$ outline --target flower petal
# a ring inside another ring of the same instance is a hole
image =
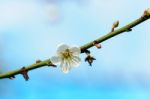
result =
[[[79,67],[80,63],[81,63],[81,59],[79,57],[75,56],[73,56],[72,59],[72,66],[75,67]]]
[[[61,64],[60,66],[62,71],[63,72],[67,74],[70,70],[71,68],[70,63],[68,62],[69,61],[64,59]]]
[[[70,50],[71,53],[72,51],[72,54],[76,56],[80,55],[81,51],[79,47],[71,47]]]
[[[57,54],[59,55],[67,49],[69,49],[69,46],[63,43],[61,45],[60,43],[57,47]]]
[[[51,62],[55,65],[56,65],[60,64],[61,60],[61,58],[57,56],[52,56],[50,59]]]

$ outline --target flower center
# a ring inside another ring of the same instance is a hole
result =
[[[71,53],[69,49],[66,49],[62,54],[64,58],[68,58],[71,57],[72,51]]]

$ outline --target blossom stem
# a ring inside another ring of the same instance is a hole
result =
[[[116,30],[112,32],[110,32],[107,34],[99,38],[97,38],[97,39],[90,42],[80,47],[81,51],[81,53],[83,53],[88,49],[96,45],[93,45],[93,41],[97,41],[95,42],[100,43],[113,37],[124,32],[128,32],[132,30],[132,28],[145,21],[149,19],[150,17],[150,15],[147,16],[143,16],[128,24],[124,26],[123,27]],[[47,66],[51,66],[56,67],[51,63],[50,59],[43,61],[30,65],[25,67],[26,71],[28,71],[42,67]],[[5,73],[1,73],[0,75],[0,79],[7,78],[9,78],[14,77],[14,76],[22,73],[22,69],[21,68],[19,69],[13,70]]]

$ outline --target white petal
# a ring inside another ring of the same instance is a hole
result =
[[[62,72],[66,73],[66,74],[70,71],[71,67],[69,62],[67,61],[69,60],[66,60],[62,61],[62,62],[60,66],[62,71]]]
[[[69,46],[63,43],[61,45],[60,43],[57,47],[57,54],[59,55],[67,49],[69,49]]]
[[[81,63],[81,59],[79,57],[75,56],[73,56],[72,59],[72,66],[75,67],[79,67],[80,63]]]
[[[55,65],[56,65],[60,64],[61,60],[60,57],[56,56],[52,56],[50,59],[51,62]]]
[[[72,54],[76,56],[80,55],[81,51],[79,47],[71,47],[70,50],[71,53],[72,51]]]

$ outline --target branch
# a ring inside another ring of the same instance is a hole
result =
[[[57,67],[51,63],[50,59],[48,59],[44,61],[37,61],[36,63],[25,67],[27,71],[28,71],[42,67],[47,66]],[[5,78],[14,78],[14,76],[18,74],[22,74],[22,68],[20,69],[14,70],[6,73],[0,74],[0,79]]]
[[[95,40],[94,41],[97,41],[97,43],[100,43],[115,36],[124,32],[128,32],[132,31],[132,28],[145,21],[149,19],[150,17],[150,15],[145,16],[145,15],[141,17],[132,22],[125,26],[123,26],[123,27],[112,32],[110,32],[103,36]],[[81,49],[82,54],[85,50],[90,48],[93,47],[93,42],[92,40],[92,42],[90,42],[80,47]]]
[[[96,39],[97,40],[94,40],[80,47],[81,51],[81,53],[86,53],[87,49],[91,48],[91,47],[95,46],[99,48],[101,47],[96,44],[98,44],[102,42],[115,36],[124,32],[128,32],[132,31],[132,28],[145,21],[149,19],[150,17],[150,8],[146,10],[145,10],[143,15],[139,18],[132,22],[124,26],[123,27],[116,30],[112,29],[114,30],[101,37]],[[20,69],[15,70],[0,74],[0,79],[6,78],[10,78],[11,79],[15,78],[16,75],[21,74],[22,74],[26,81],[27,79],[28,81],[28,77],[27,72],[32,70],[35,69],[40,68],[46,66],[50,66],[55,67],[57,66],[53,65],[50,59],[46,59],[48,60],[41,61],[39,60],[34,64],[24,67]]]

